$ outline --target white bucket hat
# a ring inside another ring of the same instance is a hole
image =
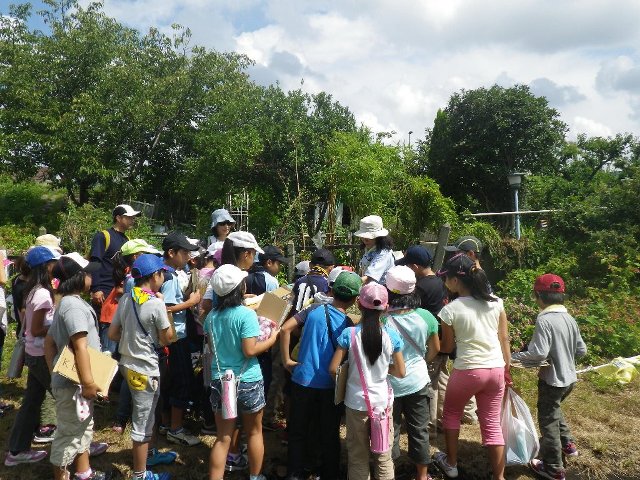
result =
[[[258,253],[262,254],[265,252],[259,246],[255,238],[251,233],[244,231],[236,231],[229,234],[227,238],[232,241],[232,242],[235,247],[250,248],[255,249]]]
[[[388,230],[383,227],[382,217],[375,215],[371,215],[361,219],[360,224],[360,229],[354,233],[355,236],[363,238],[372,239],[380,237],[384,237],[389,234]]]
[[[230,222],[235,224],[236,222],[230,214],[226,209],[217,209],[212,212],[211,217],[211,228],[215,227],[218,224],[224,222]]]
[[[248,273],[231,264],[225,264],[216,269],[211,279],[211,285],[215,293],[219,296],[224,296],[230,293],[239,285],[241,281],[247,277]]]

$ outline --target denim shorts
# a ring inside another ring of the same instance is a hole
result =
[[[264,384],[263,379],[255,382],[239,382],[237,389],[237,405],[239,413],[249,414],[257,412],[264,408],[266,404],[264,392]],[[210,400],[214,413],[220,411],[222,407],[221,400],[221,396],[222,388],[220,379],[212,380]]]

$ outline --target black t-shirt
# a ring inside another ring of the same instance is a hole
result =
[[[90,261],[100,264],[100,268],[92,274],[92,281],[91,292],[100,291],[104,292],[105,296],[109,294],[114,287],[113,270],[112,258],[121,248],[123,244],[127,242],[128,238],[125,234],[118,231],[112,227],[107,230],[109,234],[109,244],[105,252],[106,241],[105,234],[101,231],[96,233],[92,240],[90,255]]]
[[[422,277],[417,280],[416,286],[421,299],[421,307],[427,310],[436,317],[443,306],[446,296],[446,291],[443,280],[433,274],[428,276]]]

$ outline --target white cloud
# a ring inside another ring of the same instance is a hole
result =
[[[613,135],[614,133],[610,128],[603,124],[594,120],[587,118],[578,116],[573,118],[573,123],[576,128],[580,133],[584,133],[590,136],[600,136],[605,137]]]

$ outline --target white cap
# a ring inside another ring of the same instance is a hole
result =
[[[332,286],[335,281],[340,273],[344,271],[343,267],[337,266],[339,267],[334,267],[331,271],[328,276],[328,280],[329,286]]]
[[[306,261],[302,261],[295,265],[295,275],[298,276],[303,276],[309,273],[310,269],[310,261],[308,260],[304,260]]]
[[[388,230],[383,227],[382,217],[375,215],[371,215],[361,219],[360,224],[360,229],[354,233],[355,236],[363,238],[372,239],[380,237],[384,237],[389,234]]]
[[[142,212],[134,210],[130,205],[124,204],[120,204],[115,207],[113,211],[113,216],[115,217],[120,215],[132,217],[139,215]]]
[[[231,264],[226,264],[217,268],[214,272],[210,282],[215,293],[219,296],[224,296],[230,293],[239,285],[241,281],[247,277],[248,273]]]
[[[229,234],[227,238],[232,241],[233,245],[236,247],[248,248],[255,249],[258,253],[263,254],[264,252],[259,246],[255,238],[251,233],[243,231],[236,231]]]
[[[61,256],[69,258],[79,265],[82,269],[84,269],[88,266],[90,262],[85,258],[81,256],[78,252],[73,252],[65,254]]]

